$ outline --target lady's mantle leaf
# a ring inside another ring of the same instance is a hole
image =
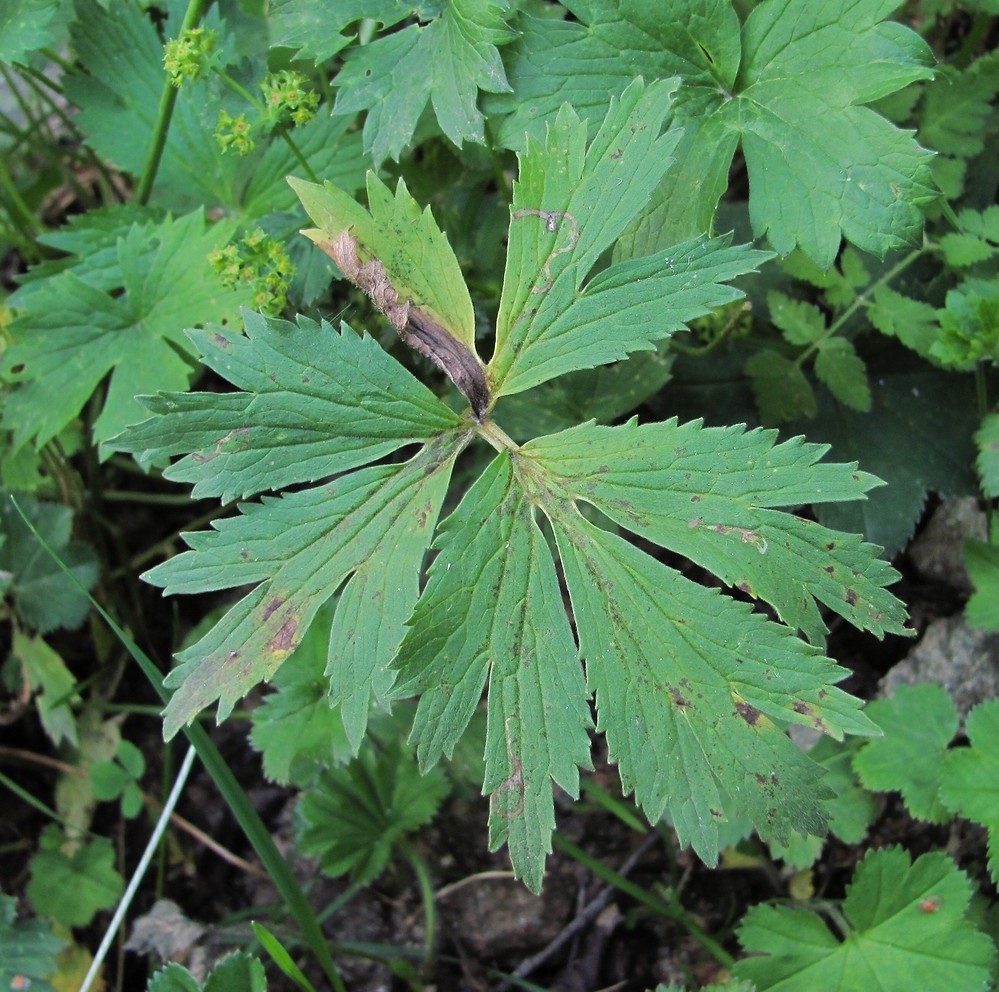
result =
[[[6,400],[3,425],[13,431],[16,445],[33,439],[39,446],[54,437],[76,416],[107,374],[111,373],[103,408],[94,425],[94,439],[103,442],[144,415],[135,395],[188,386],[194,362],[183,328],[206,320],[225,321],[236,316],[240,303],[249,303],[248,293],[222,288],[206,257],[226,233],[207,228],[201,212],[157,225],[135,225],[116,244],[119,278],[115,286],[99,288],[69,271],[47,278],[44,293],[35,282],[11,328],[16,343],[4,353],[4,363],[19,386]],[[17,293],[7,303],[17,310]]]
[[[61,6],[58,0],[7,0],[0,9],[0,61],[8,63],[27,62],[31,54],[38,49],[54,43],[56,33],[48,26]]]
[[[169,964],[151,977],[147,992],[266,992],[267,986],[266,974],[262,962],[244,951],[230,953],[220,961],[202,984],[184,967],[175,963]]]
[[[36,912],[68,927],[87,926],[98,911],[114,906],[120,897],[125,884],[115,868],[115,849],[108,839],[98,836],[84,843],[71,842],[59,828],[49,825],[42,833],[41,848],[31,861],[31,879],[28,884],[27,895]]]
[[[85,590],[92,587],[99,573],[97,556],[89,545],[71,540],[74,513],[71,508],[25,495],[17,495],[17,507],[10,494],[0,490],[0,592],[12,600],[17,614],[29,628],[44,634],[58,627],[73,629],[81,624],[89,612],[90,604]],[[45,550],[27,523],[35,528],[53,551],[75,576],[75,582],[65,575],[60,566]]]
[[[490,795],[490,845],[495,848],[507,842],[515,870],[535,891],[540,888],[554,820],[553,783],[578,796],[578,766],[590,767],[587,694],[550,551],[522,487],[515,481],[509,457],[502,454],[491,464],[442,526],[438,544],[441,550],[399,653],[400,676],[394,695],[421,695],[413,732],[421,767],[431,766],[442,755],[450,756],[488,684],[488,713],[484,791]]]
[[[179,655],[181,665],[167,678],[168,685],[179,686],[166,711],[165,733],[170,736],[216,698],[223,718],[254,684],[271,676],[300,642],[318,610],[352,576],[341,596],[329,656],[331,665],[345,665],[378,696],[392,679],[384,672],[402,637],[402,627],[418,596],[418,573],[436,521],[454,459],[471,437],[455,416],[381,351],[346,327],[340,335],[324,324],[319,328],[250,316],[247,339],[205,333],[197,340],[214,345],[215,366],[252,392],[226,394],[216,411],[206,397],[163,397],[157,402],[185,408],[126,433],[119,446],[148,456],[201,449],[185,461],[194,478],[205,478],[204,460],[214,460],[212,492],[254,491],[258,479],[285,484],[347,472],[320,486],[242,506],[238,516],[216,522],[214,531],[188,536],[193,549],[152,570],[146,578],[173,593],[256,585],[202,640]],[[430,439],[408,462],[348,471],[417,439]],[[355,692],[350,719],[356,741],[366,719],[368,695]],[[317,356],[315,369],[293,356]]]
[[[905,633],[903,605],[883,587],[897,579],[897,573],[877,556],[877,547],[774,508],[861,499],[879,481],[849,465],[819,463],[827,448],[795,438],[775,445],[776,431],[745,431],[742,427],[702,428],[697,421],[681,425],[674,421],[639,426],[633,421],[614,429],[588,424],[529,442],[522,452],[553,474],[573,497],[591,503],[620,525],[709,569],[730,585],[771,604],[785,623],[801,629],[812,643],[820,644],[826,631],[816,603],[826,605],[858,627],[877,633]]]
[[[298,806],[300,826],[299,845],[303,853],[318,857],[322,870],[334,877],[349,872],[358,880],[371,881],[384,869],[399,841],[431,820],[449,789],[447,778],[441,768],[422,775],[409,751],[397,739],[380,752],[371,746],[363,748],[357,758],[347,766],[326,770],[314,785],[304,792]]]
[[[472,303],[456,256],[428,209],[421,211],[401,180],[394,195],[372,172],[368,176],[368,211],[328,181],[323,187],[300,180],[288,179],[318,228],[303,232],[332,257],[347,278],[368,293],[377,308],[385,314],[404,342],[435,362],[465,394],[478,416],[488,407],[488,390],[482,365],[475,352],[475,322]]]
[[[771,0],[757,4],[741,27],[729,0],[684,0],[666,5],[652,0],[620,0],[614,4],[572,0],[567,5],[578,21],[523,17],[524,30],[506,62],[513,93],[490,98],[491,108],[511,111],[499,134],[509,147],[523,148],[525,130],[536,135],[555,118],[563,101],[569,101],[585,118],[601,118],[609,95],[619,91],[638,73],[649,79],[680,76],[676,121],[685,128],[680,165],[657,190],[654,206],[629,251],[633,254],[649,253],[709,226],[740,138],[750,178],[750,210],[754,229],[783,254],[798,246],[824,269],[834,261],[841,234],[865,250],[882,255],[917,237],[923,223],[918,202],[933,195],[928,151],[865,105],[932,73],[933,55],[916,32],[884,20],[898,4],[893,0]]]
[[[66,941],[53,933],[48,923],[37,919],[27,919],[17,922],[17,900],[11,896],[0,894],[0,987],[13,989],[19,987],[14,983],[21,981],[21,987],[44,992],[52,992],[53,988],[46,980],[57,972],[56,954],[66,945]]]
[[[614,265],[583,284],[594,265],[646,203],[652,190],[671,163],[680,132],[659,133],[671,107],[676,80],[646,86],[637,79],[611,105],[597,135],[586,145],[586,124],[565,104],[548,127],[544,143],[529,139],[514,189],[504,287],[497,322],[495,352],[488,368],[491,387],[497,395],[519,392],[566,372],[613,362],[684,327],[684,323],[742,295],[719,282],[752,270],[769,255],[742,247],[729,248],[727,239],[697,239],[645,258]]]
[[[999,882],[999,700],[989,700],[976,707],[968,716],[966,728],[971,747],[951,750],[946,756],[940,794],[947,807],[963,816],[987,827],[989,832],[989,867],[993,880]]]
[[[863,785],[873,791],[900,791],[910,813],[916,818],[941,823],[949,819],[949,811],[939,798],[941,783],[946,779],[945,760],[948,747],[958,728],[957,711],[946,690],[934,683],[900,687],[892,698],[872,701],[867,709],[868,715],[883,729],[884,737],[866,743],[855,757],[853,763]]]
[[[972,892],[968,879],[944,853],[927,853],[911,864],[908,855],[898,847],[871,852],[859,865],[842,908],[851,929],[839,938],[816,913],[796,909],[760,906],[749,911],[740,927],[739,936],[745,950],[765,955],[741,960],[733,968],[737,977],[753,980],[758,990],[779,989],[783,992],[811,992],[816,989],[860,990],[877,989],[887,992],[978,992],[985,988],[995,950],[989,938],[963,918]]]

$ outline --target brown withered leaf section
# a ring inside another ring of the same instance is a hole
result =
[[[358,250],[358,241],[347,228],[333,242],[317,242],[318,246],[334,260],[347,278],[365,292],[397,330],[402,341],[429,359],[448,376],[467,399],[477,419],[481,421],[489,409],[490,395],[484,368],[476,356],[462,343],[425,311],[399,295],[382,263],[376,257],[362,263]]]

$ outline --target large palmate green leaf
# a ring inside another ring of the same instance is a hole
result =
[[[554,821],[554,786],[576,794],[579,768],[589,766],[590,698],[624,782],[653,821],[666,814],[681,838],[711,864],[717,861],[726,822],[750,822],[773,844],[826,829],[822,769],[789,740],[787,725],[801,723],[837,738],[878,733],[854,699],[835,687],[846,673],[821,653],[822,607],[877,635],[903,631],[903,606],[884,590],[895,575],[869,544],[794,515],[784,508],[862,499],[877,481],[851,464],[822,464],[825,448],[742,428],[708,429],[698,423],[575,427],[517,445],[492,418],[495,397],[646,350],[694,316],[737,296],[723,281],[753,268],[766,255],[710,238],[609,267],[587,281],[665,170],[676,136],[661,134],[674,84],[635,82],[613,103],[588,145],[585,127],[568,107],[559,112],[545,140],[526,151],[511,213],[509,254],[492,363],[483,367],[475,353],[468,298],[455,257],[433,220],[400,185],[394,195],[372,178],[367,210],[332,186],[294,183],[318,228],[308,233],[372,299],[403,337],[438,363],[464,391],[470,408],[456,415],[369,338],[299,318],[298,325],[247,315],[245,336],[209,329],[192,336],[204,361],[238,390],[223,394],[167,394],[147,401],[157,414],[114,442],[147,463],[182,456],[166,473],[223,499],[288,489],[246,504],[207,533],[187,535],[190,550],[153,569],[148,578],[171,593],[252,587],[210,633],[180,654],[165,726],[169,735],[215,699],[223,717],[252,685],[274,674],[314,621],[329,635],[327,678],[353,749],[360,743],[370,702],[419,695],[412,737],[423,769],[452,753],[486,693],[485,791],[490,795],[490,844],[508,846],[516,874],[540,888]],[[455,458],[476,438],[498,452],[436,528]],[[666,550],[686,557],[776,610],[776,620],[664,563]],[[421,593],[423,566],[435,529],[434,556]],[[332,620],[315,621],[321,606],[337,598]]]
[[[709,228],[735,152],[741,142],[750,180],[750,210],[755,232],[767,235],[774,248],[784,254],[798,246],[824,269],[833,262],[842,235],[865,250],[882,254],[916,238],[922,226],[918,202],[933,195],[927,150],[865,105],[912,82],[932,75],[933,56],[915,32],[885,20],[897,5],[896,0],[767,0],[756,5],[742,26],[729,0],[684,0],[666,5],[653,0],[568,0],[575,21],[522,17],[523,32],[506,59],[512,93],[489,98],[490,109],[510,112],[499,133],[508,147],[524,148],[525,132],[538,136],[567,100],[586,118],[601,119],[610,95],[622,90],[636,74],[651,79],[677,76],[682,81],[675,116],[686,132],[675,152],[680,164],[657,189],[654,205],[625,247],[627,255],[647,254]]]

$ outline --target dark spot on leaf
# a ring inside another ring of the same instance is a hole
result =
[[[792,706],[792,708],[795,712],[803,715],[811,713],[811,707],[807,704],[801,701],[795,701]]]
[[[285,598],[277,597],[265,606],[262,617],[263,621],[267,621],[274,612],[284,604]]]
[[[754,773],[754,777],[758,784],[762,786],[766,784],[766,777],[762,773]]]
[[[755,726],[758,722],[761,716],[761,712],[756,708],[744,702],[738,702],[736,705],[736,710],[739,716],[750,726]]]
[[[618,148],[615,152],[611,154],[610,158],[615,161],[620,160],[623,156],[623,149]]]
[[[246,549],[241,549],[240,554],[240,559],[243,561],[250,561],[250,552]]]
[[[693,502],[699,502],[703,500],[703,497],[699,495],[692,495],[690,501]]]
[[[674,704],[681,709],[690,706],[690,701],[678,690],[674,688],[669,691]]]
[[[307,376],[302,376],[301,381],[304,385],[309,385],[311,381],[311,377],[306,375]]]
[[[824,571],[828,574],[832,575],[835,571],[835,567],[831,565],[826,565],[828,566],[824,566]]]
[[[228,338],[221,334],[215,333],[213,336],[213,343],[219,348],[223,350],[230,350],[232,346],[232,342]]]
[[[856,606],[859,601],[859,597],[856,591],[848,588],[846,591],[846,601],[851,606]]]
[[[297,618],[292,617],[285,622],[268,644],[268,653],[289,652],[293,650],[297,645],[295,638],[297,633],[297,626],[298,622]]]
[[[828,542],[825,547],[827,551],[831,551],[835,550],[836,546],[835,542]]]
[[[18,375],[24,372],[25,367],[24,363],[17,363],[12,366],[10,370],[12,374]]]

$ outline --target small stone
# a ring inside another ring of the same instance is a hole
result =
[[[879,695],[883,698],[892,696],[899,685],[932,682],[939,684],[947,690],[957,707],[962,723],[970,710],[981,701],[999,696],[999,633],[983,631],[968,624],[963,615],[937,619],[929,625],[922,639],[903,660],[892,668],[879,684]]]
[[[913,542],[909,550],[910,561],[923,578],[944,583],[967,595],[973,590],[963,562],[964,542],[970,537],[987,540],[987,527],[985,515],[975,497],[955,497],[943,501],[933,514],[924,530]]]

